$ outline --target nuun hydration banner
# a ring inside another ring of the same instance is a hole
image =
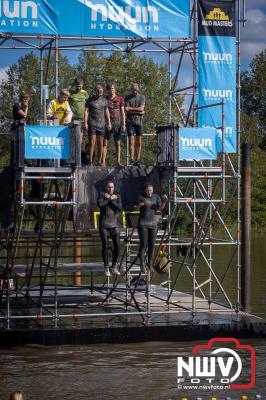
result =
[[[219,1],[200,0],[199,15],[199,52],[198,59],[199,69],[198,100],[199,106],[210,106],[199,110],[198,117],[198,127],[215,127],[219,133],[218,146],[218,151],[222,151],[222,126],[224,137],[224,151],[230,153],[236,152],[237,148],[236,137],[237,137],[236,128],[236,50],[235,27],[235,8],[234,1]],[[222,105],[213,106],[211,105],[224,101],[224,123],[222,120]]]
[[[8,0],[0,0],[0,32],[38,34],[74,36],[112,37],[161,38],[190,38],[190,0],[184,0],[63,0],[22,0],[18,1]]]
[[[63,126],[25,126],[25,159],[70,159],[70,128]]]
[[[215,128],[179,128],[179,160],[185,160],[189,161],[196,160],[213,160],[217,159],[217,132]]]

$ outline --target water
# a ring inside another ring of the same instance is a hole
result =
[[[163,400],[178,400],[182,394],[188,395],[189,399],[195,399],[197,394],[206,399],[218,392],[212,391],[207,392],[197,391],[193,392],[179,391],[176,384],[176,356],[184,352],[189,353],[192,347],[192,343],[159,343],[153,342],[140,344],[118,345],[67,346],[46,348],[38,347],[30,347],[18,348],[13,351],[4,350],[1,355],[2,360],[1,365],[1,390],[3,399],[7,398],[9,392],[19,388],[28,394],[28,399],[37,400],[45,399],[54,400],[61,398],[71,400],[106,399]],[[258,372],[257,377],[258,383],[255,390],[244,392],[253,396],[258,393],[262,394],[266,392],[263,386],[266,378],[265,364],[266,350],[266,342],[256,340],[256,345],[258,356]],[[239,399],[242,392],[237,392],[230,396],[234,399]],[[229,392],[223,392],[218,395],[219,399],[224,398]]]
[[[244,394],[248,395],[248,399],[254,399],[256,394],[266,395],[265,383],[266,379],[266,340],[246,340],[241,342],[254,345],[256,349],[257,361],[256,385],[254,389],[243,392],[229,391],[178,391],[176,381],[176,357],[185,353],[189,355],[196,342],[190,343],[173,343],[157,342],[120,345],[62,346],[51,347],[29,346],[18,348],[0,350],[1,372],[0,399],[7,399],[10,392],[16,390],[23,390],[27,395],[27,399],[38,400],[44,399],[55,400],[59,398],[65,398],[69,400],[110,399],[159,400],[176,400],[185,394],[190,400],[200,396],[204,399],[210,399],[211,395],[215,395],[220,399],[230,396],[233,400],[240,399],[240,395]],[[265,291],[266,277],[266,271],[263,264],[266,256],[265,236],[258,235],[253,237],[252,250],[252,311],[258,315],[266,318],[266,295]]]

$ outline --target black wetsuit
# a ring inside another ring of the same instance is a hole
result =
[[[145,254],[148,246],[148,268],[151,269],[152,265],[154,253],[154,249],[157,232],[158,218],[159,217],[157,212],[161,206],[161,200],[159,196],[154,194],[150,197],[144,195],[139,197],[138,203],[145,203],[140,209],[140,214],[138,224],[138,231],[140,240],[139,255],[140,261],[142,268],[145,264]]]
[[[98,205],[100,209],[100,215],[99,228],[102,244],[102,255],[103,261],[105,266],[108,266],[108,239],[110,235],[113,243],[113,253],[112,266],[114,266],[118,260],[120,247],[119,244],[119,236],[120,234],[117,219],[118,215],[122,208],[121,197],[116,194],[118,197],[115,201],[105,197],[105,193],[100,193],[98,200]]]

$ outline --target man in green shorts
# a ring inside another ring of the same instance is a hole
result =
[[[87,91],[83,90],[83,87],[84,83],[82,78],[81,77],[77,77],[74,82],[75,82],[75,91],[71,93],[68,100],[73,114],[72,121],[74,121],[78,122],[79,131],[80,139],[80,143],[82,143],[83,137],[83,122],[84,118],[85,106],[86,101],[89,97]]]

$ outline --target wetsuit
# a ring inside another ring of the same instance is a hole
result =
[[[116,194],[118,197],[115,201],[105,197],[105,193],[100,193],[98,200],[98,205],[100,209],[100,214],[99,227],[100,235],[102,243],[102,256],[105,268],[108,264],[108,239],[110,235],[113,243],[113,253],[112,266],[114,266],[117,262],[119,255],[120,246],[119,245],[119,236],[120,234],[117,219],[118,215],[122,208],[121,197]]]
[[[145,263],[145,253],[148,246],[148,268],[151,269],[153,260],[155,243],[157,232],[158,219],[158,215],[157,211],[161,208],[161,198],[156,194],[154,194],[150,197],[144,195],[139,197],[138,203],[144,203],[144,206],[140,207],[140,214],[138,222],[138,230],[140,242],[139,251],[139,255],[141,266],[144,267]]]

